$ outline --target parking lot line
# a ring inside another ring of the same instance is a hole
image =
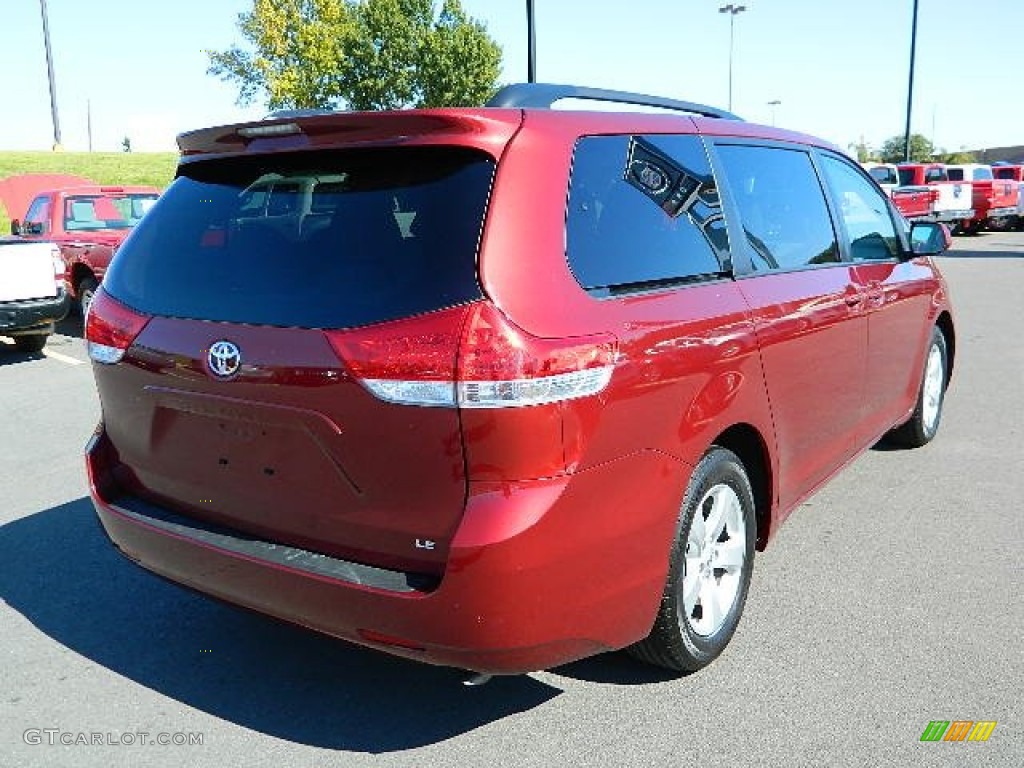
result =
[[[76,366],[86,364],[82,361],[77,359],[49,349],[45,348],[41,351],[45,356],[67,364]]]

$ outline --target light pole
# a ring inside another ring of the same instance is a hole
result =
[[[44,38],[45,51],[48,73],[54,141],[54,150],[59,149],[61,144],[61,134],[57,106],[55,83],[50,40],[46,0],[40,0]]]
[[[781,100],[776,99],[768,102],[767,103],[768,106],[772,107],[772,126],[774,127],[776,124],[776,108],[782,103]]]
[[[719,12],[729,14],[730,18],[730,36],[729,59],[729,85],[728,110],[732,111],[733,79],[733,63],[734,41],[734,24],[736,15],[747,10],[746,6],[742,5],[728,4],[719,8]]]
[[[535,69],[536,49],[534,2],[533,0],[526,0],[528,32],[528,76],[527,80],[530,84],[536,82],[536,73]]]
[[[911,147],[910,143],[911,135],[911,119],[915,64],[918,8],[918,0],[914,0],[913,7],[909,77],[907,99],[905,135],[904,133],[905,143],[904,161],[909,163],[911,159]]]

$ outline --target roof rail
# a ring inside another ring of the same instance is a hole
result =
[[[565,99],[579,99],[623,103],[655,107],[715,118],[734,120],[742,120],[737,116],[729,112],[701,104],[629,92],[568,85],[541,83],[521,83],[505,86],[487,103],[487,107],[550,109],[555,102]]]

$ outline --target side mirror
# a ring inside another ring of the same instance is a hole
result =
[[[910,237],[911,249],[914,256],[937,255],[947,250],[952,245],[952,239],[948,229],[943,223],[929,222],[914,222],[911,226]]]
[[[10,228],[11,234],[16,236],[20,236],[22,232],[20,220],[15,219],[10,222]]]

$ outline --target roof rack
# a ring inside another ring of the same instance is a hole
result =
[[[521,83],[504,86],[486,105],[490,107],[550,109],[555,102],[565,99],[580,99],[631,104],[655,107],[715,118],[733,120],[743,120],[736,115],[729,112],[701,104],[629,92],[568,85],[541,83]]]

